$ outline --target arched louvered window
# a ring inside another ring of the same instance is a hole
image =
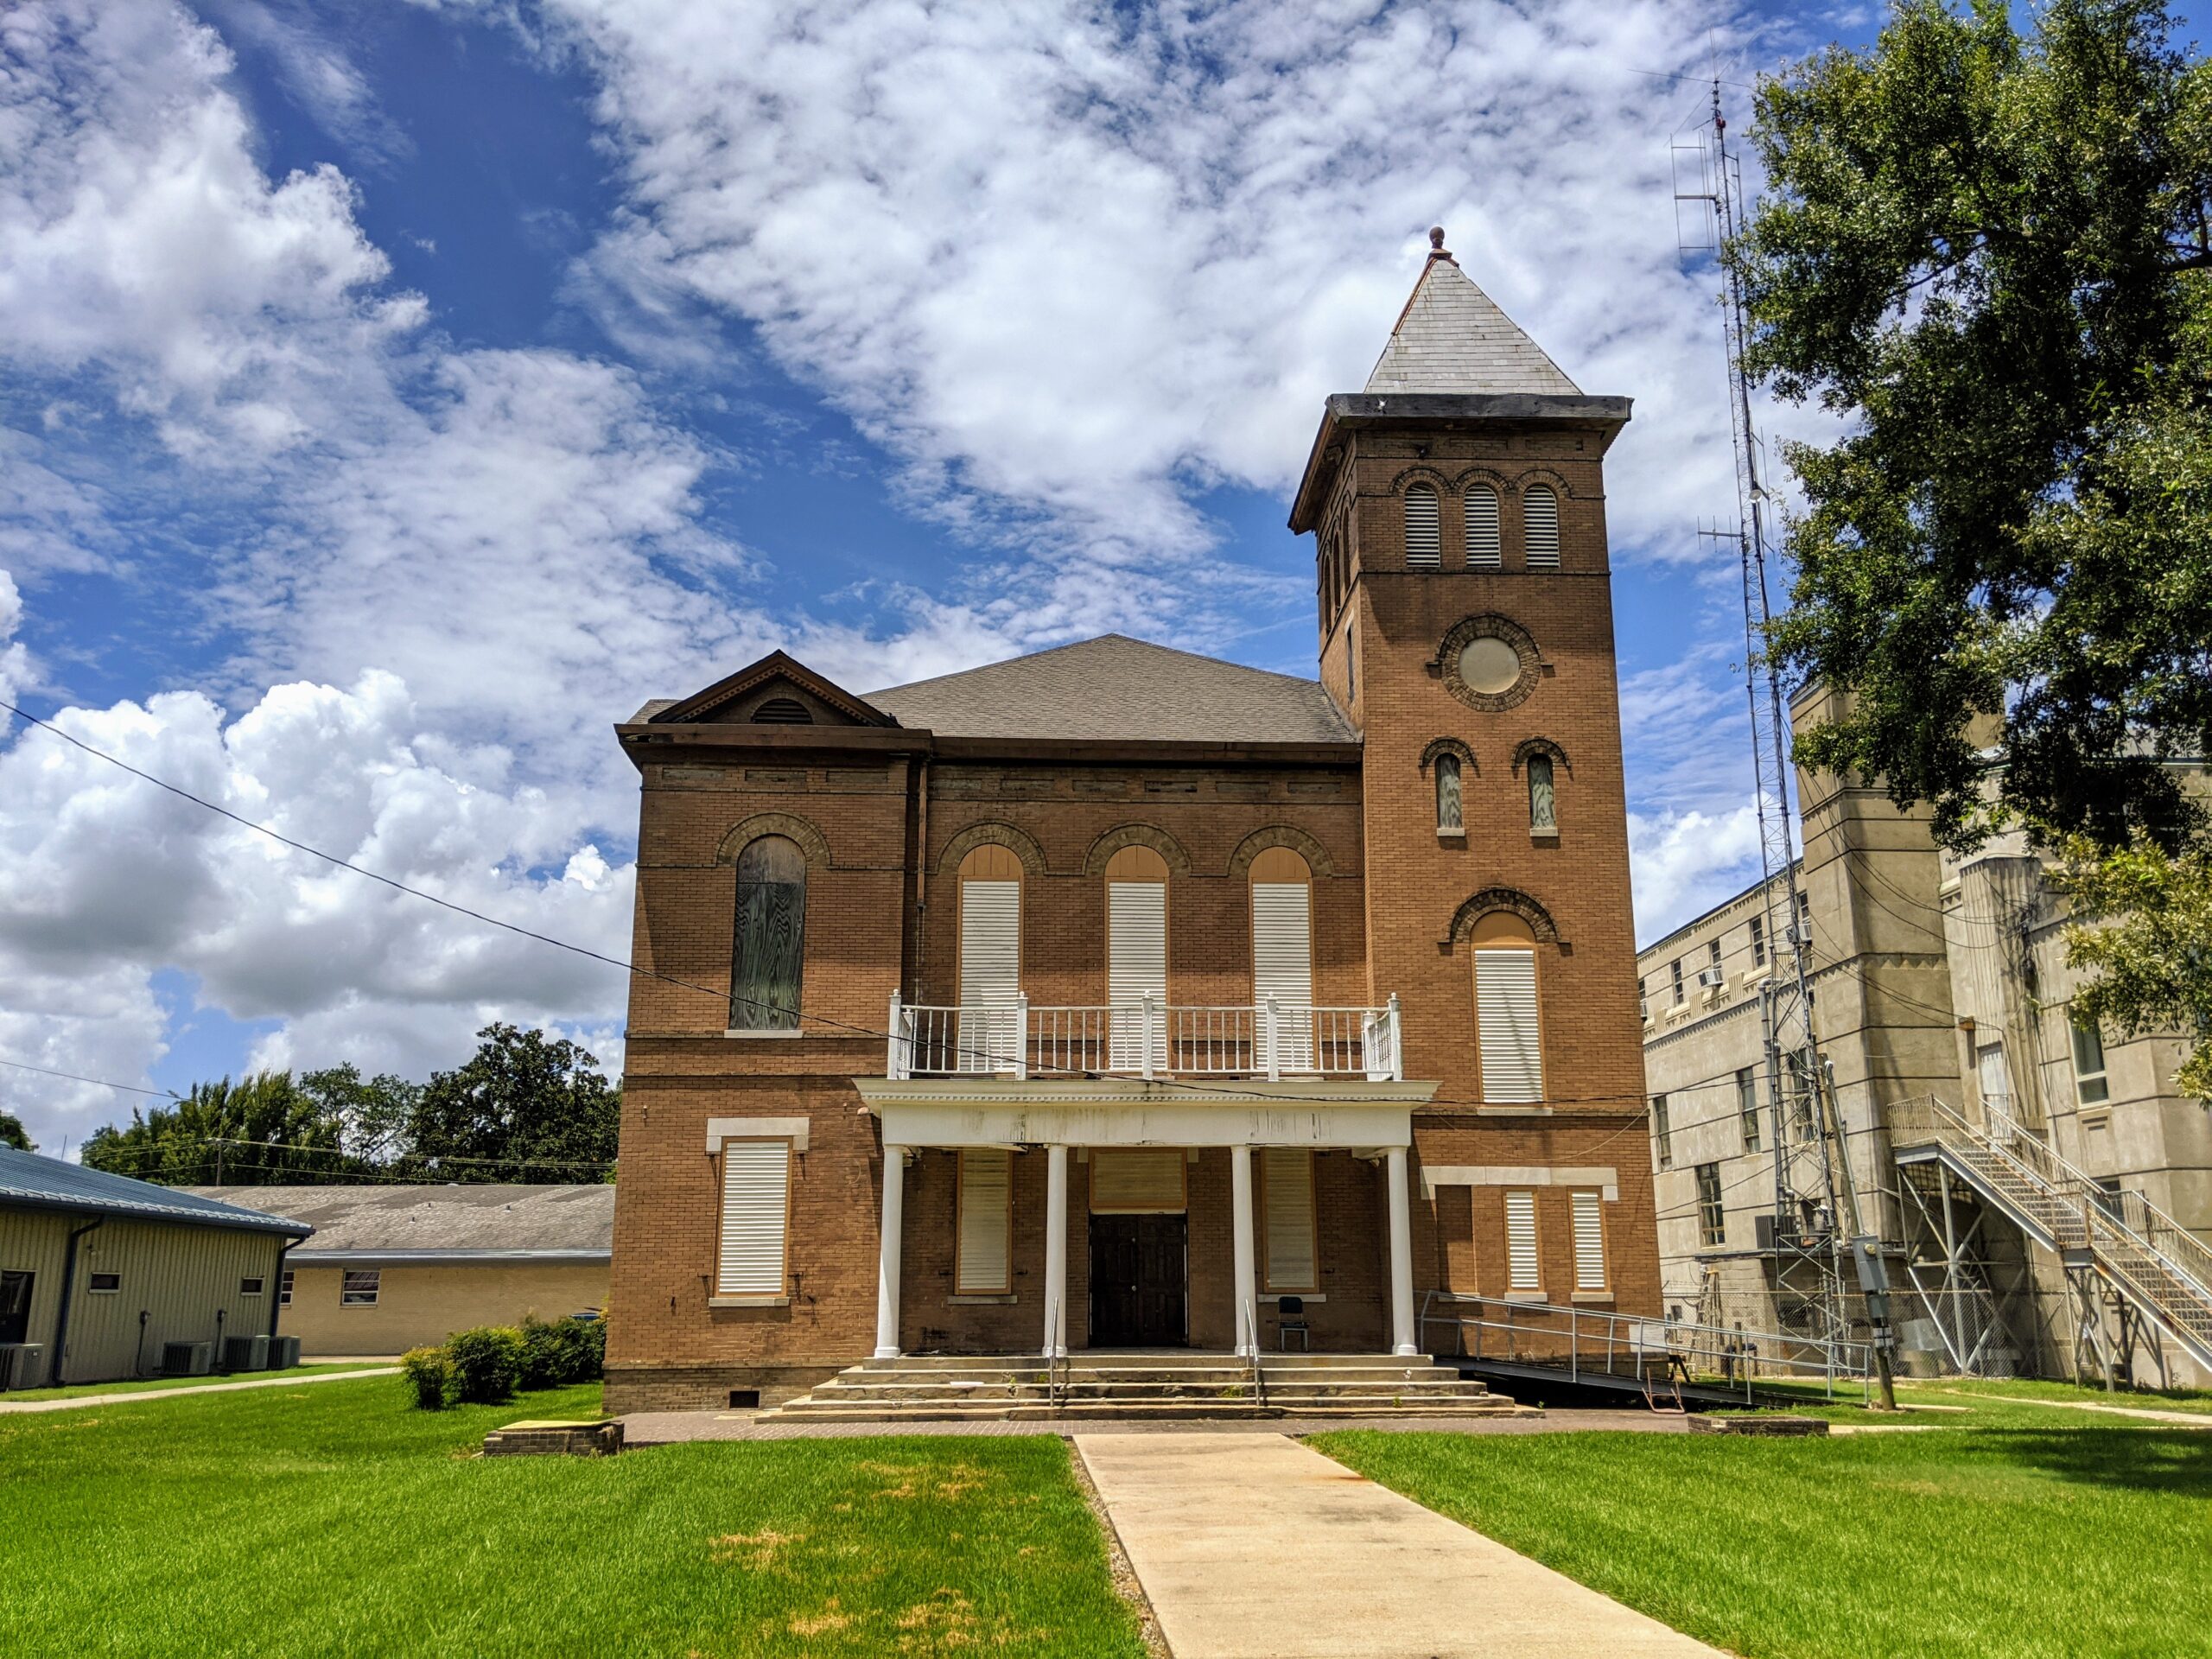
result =
[[[799,1023],[803,969],[806,868],[804,855],[796,842],[781,836],[764,836],[746,845],[736,860],[736,903],[729,1026],[734,1031],[796,1031]]]
[[[1446,753],[1438,756],[1435,764],[1436,822],[1439,835],[1459,836],[1465,833],[1461,763],[1456,755]]]
[[[1524,542],[1528,569],[1556,569],[1560,568],[1559,504],[1555,492],[1548,485],[1533,484],[1523,492]]]
[[[1440,518],[1438,496],[1433,487],[1425,483],[1416,483],[1408,487],[1404,499],[1406,565],[1408,569],[1440,569],[1441,566],[1440,550]]]
[[[1490,485],[1478,483],[1470,486],[1463,501],[1468,569],[1495,569],[1502,568],[1498,494]]]
[[[1113,1007],[1109,1029],[1109,1065],[1116,1070],[1144,1070],[1142,1002],[1148,994],[1157,1005],[1164,1005],[1166,991],[1167,864],[1160,854],[1149,847],[1131,846],[1115,852],[1106,866],[1109,1000]],[[1166,1065],[1164,1052],[1150,1056],[1154,1065]]]
[[[1493,912],[1477,922],[1471,936],[1481,1100],[1488,1104],[1541,1103],[1543,1098],[1543,1075],[1535,934],[1525,921],[1509,912]]]
[[[814,711],[795,697],[772,697],[753,711],[753,723],[756,726],[810,726],[814,724]]]
[[[963,1012],[959,1022],[960,1071],[990,1072],[1014,1071],[1020,1025],[1016,1003],[1020,992],[1022,868],[1018,855],[1002,845],[983,845],[972,849],[963,860],[958,874],[960,912],[959,1000]]]
[[[1312,923],[1313,895],[1311,870],[1303,858],[1286,848],[1262,851],[1250,865],[1255,1003],[1260,1010],[1257,1039],[1259,1065],[1270,1070],[1302,1072],[1312,1069]],[[1270,1052],[1266,1009],[1271,999],[1277,1007],[1274,1048]]]

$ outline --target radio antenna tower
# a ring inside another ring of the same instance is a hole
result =
[[[1789,1296],[1827,1342],[1848,1340],[1851,1323],[1845,1302],[1845,1257],[1850,1255],[1870,1319],[1881,1402],[1892,1406],[1885,1267],[1873,1240],[1863,1229],[1854,1177],[1827,1069],[1821,1059],[1813,1018],[1812,939],[1792,830],[1789,719],[1777,666],[1767,648],[1772,620],[1760,460],[1747,367],[1748,324],[1740,276],[1723,258],[1720,294],[1738,510],[1736,525],[1702,527],[1700,535],[1737,543],[1741,564],[1745,643],[1745,670],[1752,745],[1754,801],[1762,862],[1762,924],[1770,969],[1759,988],[1774,1183],[1771,1240],[1777,1307]],[[1712,82],[1710,124],[1674,150],[1679,244],[1684,252],[1719,251],[1732,242],[1745,221],[1740,163],[1729,149],[1718,74]],[[1695,235],[1683,234],[1683,203],[1695,203]]]

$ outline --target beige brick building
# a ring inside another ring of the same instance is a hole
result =
[[[1224,1351],[1276,1347],[1287,1296],[1319,1351],[1452,1352],[1456,1327],[1424,1313],[1439,1289],[1642,1312],[1657,1306],[1601,466],[1629,400],[1584,395],[1439,248],[1422,274],[1365,391],[1328,399],[1291,518],[1317,538],[1319,680],[1269,674],[1112,636],[913,685],[859,695],[779,653],[617,728],[642,779],[636,931],[611,1300],[609,1402],[617,1408],[719,1404],[740,1389],[776,1398],[867,1356],[1177,1345]]]

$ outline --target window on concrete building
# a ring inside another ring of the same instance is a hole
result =
[[[1723,955],[1721,943],[1717,938],[1708,943],[1708,966],[1714,969],[1721,969],[1723,962]]]
[[[733,957],[729,1027],[735,1031],[796,1031],[800,1015],[806,878],[805,856],[797,842],[783,836],[764,836],[746,845],[736,860],[735,936]]]
[[[1810,893],[1801,892],[1798,896],[1796,924],[1798,943],[1802,949],[1809,951],[1813,942]]]
[[[349,1270],[342,1274],[340,1306],[372,1306],[377,1305],[380,1292],[380,1270]]]
[[[1523,496],[1524,542],[1527,568],[1531,570],[1557,569],[1560,567],[1558,499],[1554,491],[1546,484],[1529,485]]]
[[[1743,1149],[1747,1152],[1758,1151],[1761,1144],[1756,1079],[1753,1068],[1747,1066],[1736,1071],[1735,1078],[1738,1110],[1741,1127]]]
[[[1255,1034],[1262,1067],[1271,1071],[1310,1071],[1313,1061],[1312,876],[1305,859],[1287,847],[1262,850],[1249,868],[1255,997],[1259,1027]],[[1275,1006],[1274,1048],[1270,1052],[1266,1010],[1271,1000]]]
[[[2084,1106],[2105,1103],[2110,1099],[2107,1063],[2100,1030],[2095,1022],[2076,1018],[2070,1021],[2074,1072],[2078,1104]]]
[[[1005,1148],[969,1148],[958,1154],[957,1294],[1003,1294],[1010,1292],[1010,1242],[1011,1154]]]
[[[997,1072],[1014,1071],[1020,1024],[1016,1005],[1020,992],[1023,872],[1020,858],[1011,848],[995,844],[976,847],[964,856],[958,873],[960,918],[958,1070],[964,1071]]]
[[[1318,1291],[1316,1204],[1312,1151],[1301,1148],[1263,1148],[1261,1165],[1265,1249],[1264,1288],[1271,1293],[1313,1293]]]
[[[1542,1288],[1535,1220],[1535,1194],[1533,1191],[1510,1190],[1503,1194],[1506,1226],[1510,1292],[1539,1292]]]
[[[2013,1109],[2008,1064],[2002,1042],[1978,1045],[1976,1054],[1979,1090],[1985,1106],[2009,1116]]]
[[[715,1294],[721,1295],[780,1297],[785,1294],[791,1144],[785,1139],[725,1140],[721,1147],[722,1196],[718,1242]]]
[[[1681,959],[1676,959],[1669,963],[1669,970],[1671,980],[1672,1001],[1675,1005],[1680,1006],[1685,1000],[1684,980]]]
[[[1158,1014],[1148,1028],[1141,1007],[1147,995],[1163,1008],[1166,996],[1167,861],[1151,847],[1134,846],[1120,849],[1109,859],[1105,873],[1108,929],[1108,998],[1115,1011],[1109,1015],[1109,1065],[1120,1071],[1146,1070],[1147,1031],[1156,1048],[1148,1058],[1153,1067],[1166,1067],[1165,1014]]]
[[[1407,489],[1404,502],[1407,569],[1433,570],[1440,569],[1440,517],[1437,493],[1427,483],[1414,483]]]
[[[1576,1291],[1601,1292],[1608,1288],[1600,1191],[1594,1189],[1580,1189],[1570,1192]]]
[[[1752,961],[1755,967],[1766,965],[1767,951],[1764,921],[1763,916],[1754,915],[1750,918],[1749,928]]]
[[[1491,912],[1478,921],[1471,935],[1481,1096],[1485,1103],[1536,1103],[1544,1098],[1544,1083],[1535,935],[1527,922],[1510,912]]]
[[[244,1276],[239,1282],[239,1294],[243,1297],[258,1297],[264,1294],[265,1279],[262,1276]]]
[[[1664,1093],[1651,1096],[1650,1112],[1655,1147],[1655,1160],[1657,1169],[1665,1170],[1672,1167],[1671,1138],[1668,1096]]]
[[[1469,487],[1463,501],[1468,568],[1495,570],[1502,568],[1498,496],[1490,485],[1477,483]]]
[[[89,1274],[87,1286],[89,1291],[95,1294],[118,1294],[121,1287],[122,1277],[119,1272],[94,1271]]]
[[[1719,1163],[1702,1163],[1695,1166],[1700,1241],[1701,1246],[1717,1246],[1725,1243],[1725,1211]]]
[[[292,1305],[295,1285],[295,1274],[293,1269],[285,1269],[280,1274],[279,1298],[279,1306],[289,1306]]]

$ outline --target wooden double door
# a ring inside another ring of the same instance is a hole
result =
[[[1188,1226],[1186,1213],[1092,1214],[1089,1223],[1091,1318],[1090,1346],[1179,1346],[1187,1344]]]

